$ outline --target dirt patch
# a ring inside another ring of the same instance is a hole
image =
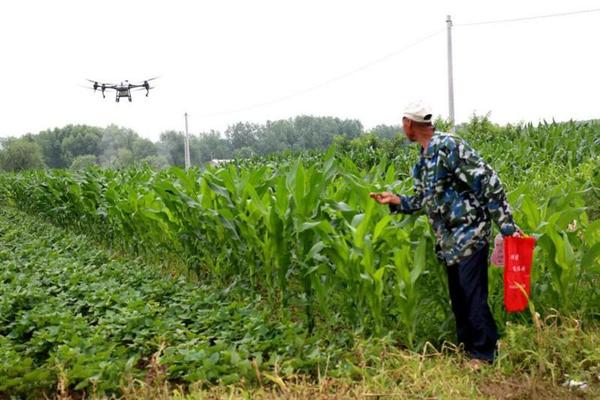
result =
[[[504,377],[500,378],[496,377],[485,380],[478,388],[483,395],[490,398],[497,399],[523,400],[528,399],[543,399],[547,400],[554,399],[564,399],[568,400],[575,399],[590,399],[597,395],[589,389],[585,391],[577,391],[558,386],[548,381],[532,379],[526,376],[521,378],[514,377],[506,378]]]

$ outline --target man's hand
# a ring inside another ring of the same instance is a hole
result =
[[[516,229],[514,233],[510,235],[503,237],[511,237],[509,236],[516,237],[523,237],[528,236],[518,227],[516,227]]]
[[[523,231],[519,228],[517,227],[516,231],[514,232],[512,236],[515,237],[524,237],[525,235]]]
[[[380,193],[372,192],[368,195],[376,201],[381,204],[392,204],[396,205],[400,204],[400,198],[394,194],[390,192],[382,192]]]

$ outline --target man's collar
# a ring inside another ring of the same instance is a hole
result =
[[[439,135],[437,131],[434,131],[434,132],[428,144],[427,149],[424,149],[421,145],[421,156],[428,159],[432,158],[435,152],[436,145],[435,145],[434,141],[437,141],[437,138]]]

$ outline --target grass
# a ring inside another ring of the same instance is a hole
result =
[[[421,354],[384,346],[378,360],[366,360],[353,379],[328,377],[324,371],[315,378],[301,375],[279,379],[271,374],[263,373],[261,384],[257,386],[236,385],[203,387],[201,382],[184,389],[169,385],[162,380],[160,384],[132,383],[124,389],[124,399],[156,398],[161,399],[208,399],[221,398],[244,399],[344,399],[348,398],[379,399],[396,398],[421,399],[591,399],[600,397],[600,327],[585,329],[576,320],[554,316],[536,329],[530,326],[516,325],[508,327],[507,335],[500,343],[500,357],[494,365],[485,366],[479,370],[472,370],[458,349],[448,345],[441,352],[428,346]],[[370,354],[374,343],[365,341],[352,350],[357,353]],[[587,389],[568,388],[564,385],[569,379],[587,382]]]

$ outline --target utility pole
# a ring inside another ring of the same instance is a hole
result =
[[[452,47],[452,22],[451,17],[449,14],[446,21],[447,23],[447,44],[448,48],[447,52],[448,66],[448,88],[449,110],[449,118],[453,133],[455,130],[455,124],[454,101],[453,74]]]
[[[190,157],[189,142],[188,121],[188,114],[187,112],[184,114],[185,118],[185,134],[184,147],[185,169],[187,170],[190,168],[191,164]]]

